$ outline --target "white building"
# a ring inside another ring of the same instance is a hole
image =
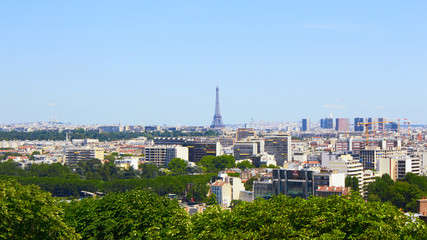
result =
[[[131,166],[134,170],[138,169],[138,167],[140,159],[139,157],[135,157],[131,156],[132,157],[125,157],[122,159],[118,159],[114,161],[115,165],[120,168],[128,170]]]
[[[359,183],[359,189],[363,189],[363,167],[362,163],[358,160],[352,159],[354,158],[350,155],[332,155],[326,156],[322,153],[322,167],[330,168],[330,169],[339,171],[345,173],[346,176],[356,177],[358,179]]]
[[[230,206],[232,200],[237,200],[241,199],[241,192],[245,191],[244,183],[243,183],[239,177],[231,177],[224,174],[226,173],[221,172],[217,175],[221,178],[211,184],[211,192],[215,194],[217,199],[218,205],[219,203],[222,207],[226,207]]]

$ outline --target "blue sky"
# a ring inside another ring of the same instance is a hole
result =
[[[215,89],[219,85],[222,117],[225,123],[245,123],[251,120],[278,121],[297,121],[306,117],[316,121],[332,112],[334,117],[369,117],[406,118],[415,123],[427,123],[427,1],[221,1],[0,1],[0,123],[28,122],[46,120],[55,116],[61,121],[74,123],[127,124],[210,125],[214,113]]]

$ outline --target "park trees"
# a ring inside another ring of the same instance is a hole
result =
[[[55,199],[48,193],[40,190],[38,186],[32,185],[24,186],[14,181],[8,181],[0,180],[0,239],[79,239],[79,235],[75,233],[75,230],[67,225],[62,218],[63,213]]]
[[[66,220],[69,225],[75,227],[84,239],[186,239],[190,237],[189,218],[186,212],[181,208],[176,200],[170,200],[152,193],[145,192],[140,190],[134,190],[123,193],[111,193],[100,199],[85,199],[68,204],[65,209],[66,215]]]
[[[250,161],[246,160],[242,161],[237,164],[237,167],[241,169],[242,170],[253,168],[256,166],[252,165]]]
[[[198,163],[198,165],[202,166],[205,172],[213,173],[224,170],[226,168],[231,168],[236,167],[235,160],[233,156],[231,155],[223,155],[218,157],[210,156],[206,156],[201,159]]]
[[[427,191],[427,178],[423,176],[418,176],[409,172],[402,180],[397,180],[395,183],[388,174],[385,174],[381,177],[376,178],[376,181],[369,184],[367,188],[369,195],[368,200],[372,202],[379,201],[392,203],[393,205],[406,211],[416,212],[417,210],[416,200],[426,195]]]
[[[178,175],[182,175],[186,173],[187,166],[187,162],[184,160],[180,158],[173,158],[168,164],[168,168],[171,172],[171,174],[175,176]]]
[[[414,221],[403,214],[400,210],[388,203],[366,203],[357,193],[346,197],[334,196],[327,198],[312,197],[307,200],[299,198],[292,198],[280,195],[268,200],[261,200],[251,203],[243,202],[235,206],[232,211],[222,210],[219,206],[210,207],[202,214],[195,214],[192,218],[193,228],[193,235],[200,239],[378,239],[382,238],[395,239],[409,238],[414,239],[423,239],[427,238],[426,226],[418,220]]]
[[[359,182],[357,177],[353,177],[348,175],[345,179],[345,186],[347,187],[351,187],[351,191],[352,190],[356,192],[360,191],[359,190]]]

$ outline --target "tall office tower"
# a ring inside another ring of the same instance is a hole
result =
[[[384,125],[386,126],[384,126],[386,130],[393,131],[397,132],[399,128],[399,127],[398,123],[394,122],[390,122],[388,123]]]
[[[345,118],[337,118],[336,121],[336,126],[335,130],[338,131],[348,131],[349,129],[349,119]]]
[[[265,136],[264,139],[265,142],[264,145],[265,152],[275,156],[276,164],[278,166],[283,166],[284,163],[292,160],[291,155],[291,136],[287,135],[275,135],[273,136]]]
[[[369,124],[367,125],[368,129],[368,130],[372,130],[374,126],[372,125],[374,124]],[[369,123],[373,123],[374,121],[374,119],[372,118],[368,118],[367,121]]]
[[[241,141],[242,140],[250,137],[254,137],[255,136],[255,132],[253,128],[239,128],[237,132],[236,137],[237,141]]]
[[[383,118],[378,118],[378,123],[379,121],[378,126],[378,130],[384,130],[384,121],[387,121]]]
[[[219,89],[217,86],[216,91],[216,99],[215,112],[212,123],[211,128],[223,128],[224,126],[220,112],[219,97]]]
[[[310,129],[310,120],[308,119],[302,119],[302,131],[309,131]]]
[[[354,131],[364,131],[364,126],[362,125],[357,125],[360,123],[364,123],[364,119],[362,118],[358,118],[360,117],[354,119]]]
[[[326,129],[333,129],[333,118],[323,118],[325,119],[321,119],[321,128]]]

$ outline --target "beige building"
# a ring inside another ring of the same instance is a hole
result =
[[[104,151],[102,148],[98,148],[94,147],[96,148],[70,148],[65,150],[65,164],[68,165],[75,165],[80,161],[86,161],[94,158],[103,161],[104,159]]]

